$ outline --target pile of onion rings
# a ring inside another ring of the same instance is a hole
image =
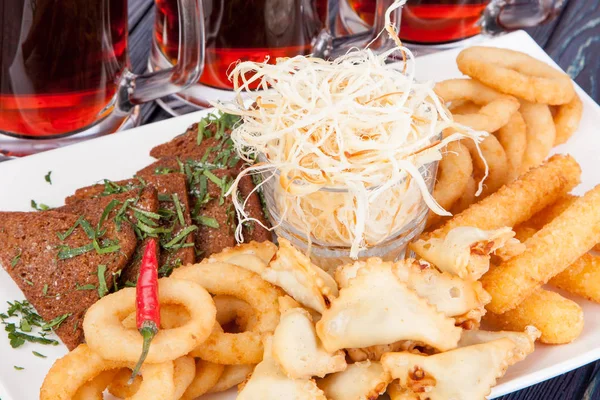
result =
[[[446,103],[456,121],[477,130],[487,131],[491,134],[480,145],[479,150],[466,139],[460,142],[469,149],[471,162],[468,162],[463,152],[456,150],[456,146],[448,146],[441,161],[434,197],[439,204],[454,214],[462,211],[471,204],[489,195],[545,160],[554,146],[565,143],[576,131],[582,116],[583,106],[568,75],[557,69],[524,53],[500,48],[474,46],[461,51],[456,60],[459,70],[471,79],[451,79],[437,83],[435,91]],[[448,218],[431,215],[428,221],[428,227],[434,227]],[[485,179],[483,158],[485,158],[488,174]]]

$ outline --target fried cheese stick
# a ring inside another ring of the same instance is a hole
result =
[[[481,281],[484,287],[492,297],[492,301],[485,307],[490,311],[499,314],[504,313],[516,307],[539,286],[546,283],[553,277],[563,271],[580,257],[594,247],[600,236],[600,184],[577,200],[561,214],[546,225],[525,242],[526,248],[524,252],[512,258],[493,269],[483,276]]]
[[[484,230],[491,230],[503,227],[512,227],[527,220],[547,206],[555,202],[576,186],[580,182],[581,168],[574,158],[568,155],[555,155],[542,165],[532,169],[514,181],[502,187],[496,192],[479,202],[472,205],[461,213],[452,218],[439,228],[427,235],[434,237],[445,237],[451,229],[463,226],[474,226]]]
[[[514,309],[502,314],[496,314],[489,312],[484,316],[484,321],[501,330],[523,331],[527,325],[533,325],[543,333],[539,340],[543,343],[554,344],[562,344],[571,342],[579,336],[583,329],[584,323],[583,311],[577,303],[563,297],[557,293],[538,288],[533,293]]]

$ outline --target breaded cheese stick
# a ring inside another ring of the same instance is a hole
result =
[[[554,219],[572,205],[578,197],[570,194],[567,194],[559,199],[554,203],[548,206],[539,212],[534,215],[528,220],[519,225],[519,227],[523,227],[534,228],[535,230],[539,230],[545,225]]]
[[[436,237],[445,237],[449,231],[457,227],[466,226],[473,226],[485,230],[491,230],[503,227],[512,227],[527,220],[550,204],[554,203],[577,185],[580,181],[581,170],[579,165],[574,158],[568,155],[555,155],[542,165],[532,169],[514,181],[502,187],[496,192],[479,202],[472,205],[461,213],[452,218],[439,228],[429,235]]]
[[[552,278],[549,282],[552,285],[566,291],[583,297],[589,300],[600,303],[600,256],[585,254],[577,260],[564,271]]]
[[[524,252],[512,258],[493,269],[483,276],[481,282],[488,293],[492,296],[492,300],[486,308],[490,311],[499,314],[506,312],[516,307],[539,286],[548,282],[551,278],[564,270],[594,246],[600,236],[600,184],[574,202],[568,209],[546,225],[525,242],[526,248]]]
[[[583,329],[584,323],[583,311],[577,303],[563,297],[557,293],[538,288],[533,293],[514,309],[502,314],[496,314],[489,312],[484,316],[484,321],[501,330],[522,331],[529,325],[533,325],[543,333],[539,340],[543,343],[554,344],[562,344],[571,342],[579,336]]]

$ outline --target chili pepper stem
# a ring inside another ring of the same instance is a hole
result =
[[[151,342],[154,337],[158,331],[158,327],[153,323],[148,321],[144,325],[139,331],[143,338],[143,346],[141,355],[139,359],[132,372],[132,374],[128,382],[128,385],[131,385],[138,374],[149,352]]]

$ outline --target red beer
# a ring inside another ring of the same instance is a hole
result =
[[[400,39],[407,42],[421,44],[441,44],[465,39],[479,34],[481,29],[477,22],[490,0],[408,0],[402,11]],[[370,25],[373,24],[376,0],[340,0],[347,1],[359,17]]]
[[[232,87],[227,75],[230,66],[238,60],[264,61],[267,55],[273,63],[277,57],[289,57],[311,53],[313,40],[324,27],[327,13],[327,0],[281,0],[277,1],[267,0],[230,0],[224,1],[204,0],[206,49],[204,70],[200,80],[202,84],[222,89],[231,89]],[[178,52],[178,10],[176,0],[156,0],[157,7],[155,25],[155,40],[161,51],[171,63],[175,63]]]
[[[65,132],[73,133],[84,129],[110,113],[112,109],[111,101],[117,89],[120,77],[128,62],[127,53],[127,2],[122,0],[12,0],[0,2],[0,118],[0,133],[23,138],[49,138],[59,136]]]

